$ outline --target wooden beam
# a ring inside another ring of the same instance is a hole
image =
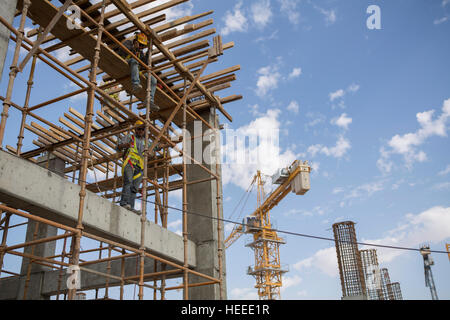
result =
[[[139,19],[130,9],[128,3],[124,0],[111,0],[122,12],[126,16],[143,32],[148,35],[152,37],[154,45],[170,60],[175,60],[176,56],[172,52],[166,48],[159,37],[154,30],[142,23]],[[232,121],[232,117],[220,106],[220,101],[218,101],[216,97],[207,91],[205,87],[200,83],[196,82],[196,86],[205,96],[212,104],[213,102],[229,121]],[[174,66],[181,74],[186,76],[190,82],[194,82],[195,77],[184,66],[184,65],[178,62],[174,62]]]

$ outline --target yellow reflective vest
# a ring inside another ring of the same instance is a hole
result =
[[[126,159],[123,163],[122,171],[123,169],[124,171],[125,166],[129,163],[133,169],[135,165],[138,165],[142,170],[144,166],[144,161],[143,157],[139,154],[135,137],[136,136],[132,135],[131,134],[132,144],[130,148],[128,148],[126,155]]]

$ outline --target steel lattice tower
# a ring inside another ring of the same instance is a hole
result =
[[[366,292],[368,300],[384,300],[381,282],[381,277],[380,270],[378,262],[377,253],[375,249],[370,249],[366,250],[360,250],[360,252],[365,281],[366,283]]]
[[[337,255],[340,276],[343,295],[343,299],[366,299],[366,286],[360,253],[358,249],[356,234],[354,224],[356,223],[349,221],[338,223],[333,224],[333,229]]]
[[[392,290],[392,286],[388,269],[386,268],[382,268],[381,271],[381,281],[384,300],[394,300],[394,294]]]
[[[280,289],[282,285],[282,275],[288,271],[281,268],[279,245],[286,243],[282,238],[278,237],[277,232],[272,229],[270,218],[270,211],[259,211],[258,219],[260,227],[253,235],[253,242],[246,245],[254,250],[255,258],[255,264],[253,268],[249,267],[248,274],[254,276],[257,282],[255,286],[258,290],[258,295],[261,300],[271,300],[280,299]],[[264,195],[263,184],[260,171],[257,171],[257,181],[258,191],[257,195],[258,209],[261,205],[264,200]]]
[[[426,287],[429,287],[430,289],[432,300],[439,300],[438,297],[432,273],[431,266],[434,265],[434,262],[430,255],[430,249],[429,245],[423,245],[420,249],[420,253],[422,254],[424,261],[425,283]]]
[[[388,291],[392,292],[394,300],[403,300],[402,294],[401,291],[400,284],[399,282],[395,282],[387,285],[388,289]]]

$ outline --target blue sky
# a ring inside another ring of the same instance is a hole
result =
[[[225,106],[234,119],[232,124],[221,118],[229,129],[245,131],[250,128],[279,130],[279,153],[266,154],[269,164],[224,164],[224,216],[228,218],[245,191],[257,168],[270,175],[276,166],[288,166],[295,158],[312,162],[311,189],[305,196],[288,195],[271,213],[279,229],[328,237],[332,237],[331,224],[348,219],[356,222],[356,232],[360,241],[417,248],[422,242],[429,242],[433,250],[445,250],[445,243],[450,243],[450,142],[448,137],[450,124],[450,40],[450,0],[397,0],[393,1],[367,0],[279,0],[215,1],[193,0],[172,14],[190,13],[195,14],[213,9],[216,31],[223,35],[224,42],[234,41],[235,47],[226,51],[220,63],[208,67],[207,73],[235,65],[242,67],[231,87],[219,95],[243,94],[244,99]],[[291,270],[284,277],[283,299],[341,299],[341,291],[334,246],[331,242],[286,236],[287,244],[281,247],[281,261]],[[391,280],[400,282],[404,299],[430,299],[429,289],[424,286],[423,263],[419,253],[384,249],[377,252],[381,266],[389,269]],[[246,274],[247,267],[253,264],[253,253],[243,245],[251,239],[244,235],[227,252],[227,277],[228,299],[257,299],[254,279]],[[36,83],[32,99],[32,105],[69,91],[69,83],[40,63],[37,67],[52,84],[43,81]],[[450,299],[450,263],[446,254],[433,254],[435,265],[433,269],[438,294],[441,299]],[[381,30],[368,30],[366,23],[370,15],[366,11],[371,4],[381,8]],[[56,121],[67,108],[67,103],[60,103],[38,113]],[[170,217],[170,227],[174,232],[180,229],[180,215],[174,211]],[[7,126],[17,129],[21,114],[12,110]],[[252,212],[257,204],[254,193],[249,199],[241,217]],[[85,108],[84,99],[70,99],[70,105],[82,113]],[[7,132],[6,143],[15,146],[17,133],[16,129]],[[15,89],[12,101],[23,103],[24,90]],[[17,88],[25,88],[27,71],[18,77]],[[0,87],[2,93],[6,91],[5,71]],[[31,148],[31,138],[25,140],[25,149]],[[236,221],[240,209],[231,217]],[[62,112],[48,112],[59,107]]]
[[[227,107],[235,118],[231,128],[264,125],[280,129],[280,161],[296,158],[312,162],[311,190],[304,196],[290,195],[271,212],[279,229],[331,237],[331,225],[336,221],[355,220],[357,235],[360,241],[418,247],[421,242],[429,242],[435,250],[444,250],[450,236],[449,178],[450,148],[448,137],[450,98],[449,25],[450,3],[441,1],[273,1],[241,1],[213,2],[219,31],[224,35],[224,41],[235,41],[235,47],[224,55],[224,65],[241,64],[241,70],[233,88],[244,95],[244,99]],[[333,243],[288,236],[286,245],[281,248],[281,263],[289,265],[290,272],[285,275],[282,295],[283,299],[340,299],[341,292]],[[422,258],[419,254],[392,250],[377,250],[381,266],[389,269],[392,281],[400,281],[405,299],[430,299],[429,290],[424,285]],[[246,267],[253,264],[253,253],[244,245],[250,236],[244,236],[227,251],[229,298],[255,298],[254,279],[245,275]],[[232,212],[249,182],[241,180],[257,171],[251,166],[231,166],[232,170],[224,169],[225,189],[225,217]],[[435,254],[434,276],[440,299],[450,299],[448,256]],[[369,30],[366,25],[368,6],[374,4],[381,8],[381,30]],[[256,198],[250,198],[243,215],[250,213],[256,207]],[[194,1],[194,8],[205,8],[212,5]]]

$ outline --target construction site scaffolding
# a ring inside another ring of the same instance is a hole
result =
[[[6,146],[6,151],[33,162],[37,162],[36,157],[43,155],[47,156],[46,168],[53,156],[65,160],[64,177],[80,185],[78,219],[75,227],[53,221],[0,203],[0,225],[2,232],[0,248],[0,275],[20,276],[19,272],[4,269],[3,264],[5,255],[13,255],[28,259],[27,275],[23,299],[27,298],[32,264],[59,271],[58,289],[55,293],[56,299],[78,299],[77,288],[67,289],[61,281],[68,267],[74,266],[82,271],[104,277],[106,282],[104,299],[109,299],[109,287],[120,286],[120,299],[124,299],[124,287],[129,284],[139,286],[138,299],[144,299],[144,288],[154,289],[153,299],[157,299],[157,292],[163,300],[168,290],[183,290],[183,299],[189,299],[189,287],[219,285],[222,294],[222,225],[218,223],[219,278],[194,271],[188,264],[187,186],[209,180],[216,180],[217,191],[221,185],[218,163],[214,172],[186,153],[186,124],[197,119],[217,133],[220,125],[215,115],[218,109],[230,122],[231,118],[222,105],[240,99],[240,94],[221,98],[213,93],[230,87],[230,82],[236,79],[234,72],[241,68],[236,66],[204,76],[207,65],[217,61],[223,50],[233,47],[233,43],[222,44],[220,36],[214,38],[214,46],[209,48],[208,40],[196,41],[215,33],[215,28],[175,41],[167,41],[212,24],[212,19],[196,24],[186,24],[212,13],[212,11],[167,22],[152,28],[153,24],[165,22],[165,15],[161,11],[183,3],[188,0],[172,0],[138,13],[132,11],[154,1],[141,0],[130,3],[123,0],[103,0],[95,4],[85,0],[60,2],[63,6],[57,7],[48,0],[19,0],[16,16],[21,16],[18,30],[0,15],[0,22],[10,30],[15,47],[6,95],[1,97],[3,101],[0,129],[0,147],[5,150],[3,145],[7,120],[10,107],[17,109],[22,115],[16,147]],[[115,203],[120,195],[121,179],[119,172],[122,165],[121,154],[115,151],[118,136],[133,130],[138,119],[145,123],[145,140],[153,142],[145,144],[141,204],[141,244],[138,248],[86,232],[83,226],[84,201],[88,190]],[[170,191],[182,189],[182,233],[184,245],[184,264],[178,264],[151,253],[145,246],[145,224],[148,219],[149,204],[154,204],[154,222],[167,229]],[[81,89],[32,106],[30,100],[38,58]],[[72,108],[59,119],[64,128],[36,114],[36,110],[82,93],[87,93],[86,111],[84,115]],[[27,222],[10,225],[13,215],[35,222],[33,239],[14,245],[8,245],[8,234]],[[149,61],[142,61],[122,44],[123,40],[136,31],[144,33],[148,38]],[[146,83],[140,92],[132,94],[128,64],[115,53],[119,48],[137,60],[142,69],[141,78]],[[23,106],[11,101],[16,75],[23,71],[30,59],[31,67]],[[186,164],[188,160],[209,173],[209,178],[196,181],[187,181]],[[59,244],[62,253],[51,256],[40,256],[34,253],[36,246],[53,242]],[[82,14],[78,27],[72,30],[66,27],[70,18],[65,14],[70,5]],[[158,112],[150,112],[151,74],[159,81],[154,101],[162,109]],[[37,149],[22,151],[25,129],[38,137],[33,143]],[[39,239],[38,230],[43,224],[58,229],[59,235]],[[50,53],[68,46],[74,58],[61,62]],[[124,275],[125,259],[136,258],[136,275]],[[198,114],[205,109],[213,112],[215,120],[213,126]],[[88,170],[105,175],[105,180],[88,182]],[[121,276],[111,275],[112,263],[121,262]],[[106,263],[106,270],[102,272],[91,270],[88,265]],[[147,261],[155,261],[154,273],[143,273]],[[97,244],[93,248],[83,249],[81,245],[83,239],[89,239]],[[166,286],[166,280],[182,277],[182,285]],[[25,34],[25,27],[28,16],[37,27]],[[189,283],[189,274],[201,277],[203,282]],[[220,193],[217,198],[218,219],[222,218]],[[19,65],[20,49],[24,49],[29,53]],[[89,62],[75,71],[71,66],[83,62]],[[100,102],[102,109],[95,112],[95,100]],[[109,20],[120,15],[127,17],[115,22]],[[134,104],[145,113],[132,112]],[[118,98],[127,93],[130,97],[122,101]],[[98,77],[103,74],[103,84],[98,85]],[[30,117],[42,123],[26,122]],[[132,25],[124,29],[119,29],[131,21]],[[81,74],[89,70],[89,79]],[[43,48],[44,43],[57,42]],[[34,36],[38,36],[34,42],[29,39]],[[95,298],[99,299],[97,286]],[[182,163],[173,163],[177,158]],[[177,145],[182,142],[181,150]]]

